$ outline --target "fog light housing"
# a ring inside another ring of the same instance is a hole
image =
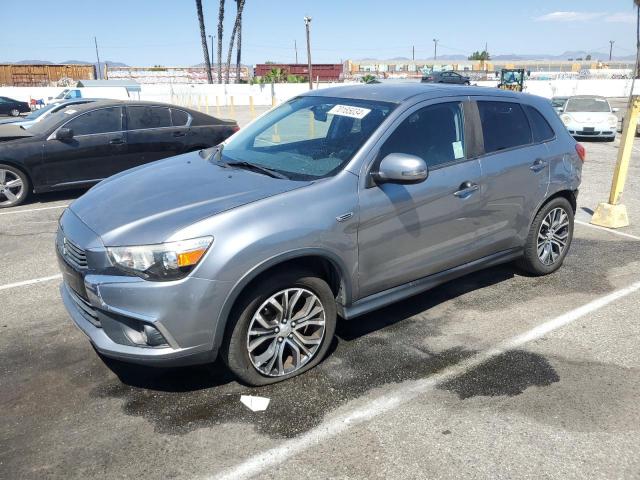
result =
[[[148,324],[144,324],[142,332],[142,336],[148,346],[154,347],[163,346],[168,346],[167,342],[161,333],[156,328]]]

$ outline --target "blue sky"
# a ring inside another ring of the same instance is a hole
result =
[[[314,62],[336,62],[349,58],[387,58],[411,55],[411,46],[415,44],[416,58],[432,58],[434,37],[440,40],[439,53],[467,55],[488,43],[491,54],[533,54],[540,53],[559,54],[567,50],[595,50],[608,54],[609,40],[615,40],[614,54],[629,55],[634,53],[635,37],[634,13],[631,0],[472,0],[398,0],[394,2],[373,0],[246,0],[243,28],[243,63],[252,64],[268,60],[294,62],[294,39],[298,43],[299,61],[306,61],[303,15],[312,15],[312,55]],[[102,58],[134,65],[191,65],[203,61],[194,0],[2,0],[2,28],[0,32],[0,62],[33,59],[60,61],[72,59],[95,61],[93,37],[97,35]],[[207,33],[216,34],[218,0],[203,0]],[[235,12],[235,0],[227,0],[224,46],[226,52]]]

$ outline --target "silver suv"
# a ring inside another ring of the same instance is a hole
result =
[[[481,268],[513,260],[533,275],[547,275],[560,267],[570,246],[584,150],[567,132],[547,99],[486,88],[408,84],[347,86],[310,92],[274,108],[216,148],[166,159],[107,178],[72,204],[61,216],[56,248],[64,278],[61,293],[68,312],[100,354],[125,361],[155,365],[178,365],[211,362],[219,355],[240,380],[255,386],[272,383],[300,374],[320,362],[332,341],[338,316],[348,320]]]

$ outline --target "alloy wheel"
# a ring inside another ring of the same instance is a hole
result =
[[[562,208],[558,207],[553,209],[546,215],[539,228],[537,239],[537,255],[542,264],[549,266],[553,265],[562,255],[567,247],[569,232],[569,217],[566,211]]]
[[[260,373],[267,376],[276,377],[290,374],[300,369],[316,355],[323,341],[325,332],[325,310],[319,298],[310,290],[303,288],[289,288],[275,293],[259,306],[249,325],[247,339],[247,348],[251,362]]]
[[[10,116],[16,117],[19,116],[20,113],[18,109],[13,109],[9,111]]]
[[[0,168],[0,205],[5,206],[10,206],[18,202],[24,192],[24,185],[22,179],[12,171]]]

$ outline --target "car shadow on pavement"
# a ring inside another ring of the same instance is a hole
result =
[[[423,293],[350,321],[338,319],[336,334],[325,357],[330,359],[340,342],[351,342],[375,332],[385,329],[417,315],[453,298],[475,290],[484,288],[513,278],[517,271],[510,265],[495,267],[466,276],[463,281],[452,281],[430,290],[427,294]],[[235,378],[220,359],[211,364],[194,366],[170,368],[141,366],[100,356],[104,364],[127,386],[163,392],[189,392],[216,387],[235,382]]]
[[[39,205],[45,206],[49,203],[61,201],[68,201],[75,200],[89,190],[85,188],[83,189],[79,189],[50,192],[35,194],[30,194],[29,196],[21,206],[32,205]]]

